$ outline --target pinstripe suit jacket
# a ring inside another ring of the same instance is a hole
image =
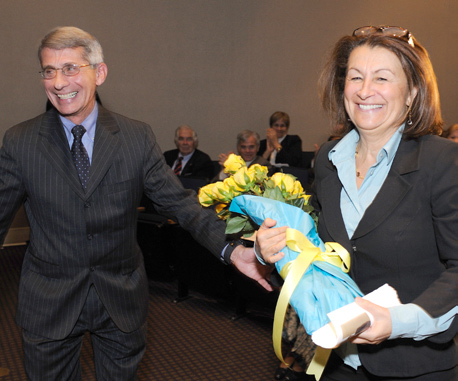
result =
[[[17,318],[18,324],[31,332],[54,339],[61,339],[70,333],[83,307],[89,287],[93,284],[112,319],[122,331],[129,332],[137,329],[144,323],[147,313],[148,289],[142,254],[136,240],[136,223],[137,211],[143,192],[154,202],[158,211],[177,218],[180,224],[217,256],[225,245],[224,225],[212,211],[202,209],[197,202],[194,192],[183,189],[177,178],[166,164],[150,127],[99,107],[91,168],[86,192],[82,188],[71,155],[67,140],[57,112],[53,110],[13,127],[6,132],[0,154],[0,243],[4,237],[18,207],[24,202],[31,229],[30,242],[25,255],[20,282]]]

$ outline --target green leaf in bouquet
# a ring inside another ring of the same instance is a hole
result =
[[[264,193],[263,196],[264,197],[275,200],[283,202],[285,202],[285,199],[281,191],[278,187],[273,187],[275,188],[266,188]]]
[[[297,198],[291,199],[286,201],[286,203],[294,206],[304,210],[305,211],[303,208],[305,203],[305,199],[301,197],[302,198]]]
[[[226,221],[226,234],[230,235],[235,234],[242,233],[247,236],[253,234],[255,230],[259,228],[248,216],[239,214],[231,213],[230,217]]]
[[[311,205],[307,203],[308,204],[306,204],[302,206],[302,210],[308,214],[313,215],[311,214],[315,214],[314,211],[314,207]]]
[[[267,189],[274,189],[276,186],[274,181],[270,179],[268,179],[268,180],[264,182],[266,190]]]
[[[263,195],[263,191],[261,187],[258,187],[260,186],[256,184],[249,190],[251,191],[247,193],[249,194],[253,194],[257,196],[261,196]]]
[[[232,215],[227,219],[226,224],[226,234],[235,234],[241,232],[245,226],[248,220],[248,217],[243,215]]]

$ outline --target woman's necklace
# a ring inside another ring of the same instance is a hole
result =
[[[362,176],[360,171],[356,168],[355,168],[356,170],[356,177],[362,179],[366,178],[364,177],[366,176]],[[356,167],[356,161],[358,154],[358,145],[355,150],[355,165]]]

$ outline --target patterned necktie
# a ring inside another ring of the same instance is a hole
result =
[[[72,129],[72,133],[74,137],[73,143],[71,149],[73,160],[75,165],[82,185],[85,190],[86,188],[86,184],[89,177],[90,163],[88,154],[82,142],[82,137],[87,130],[81,125],[77,125]]]
[[[183,157],[181,156],[179,156],[177,160],[177,162],[175,166],[174,171],[176,175],[180,175],[182,168],[182,163]]]

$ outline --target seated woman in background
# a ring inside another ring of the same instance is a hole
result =
[[[445,131],[444,132],[442,135],[444,137],[455,142],[456,143],[458,143],[458,124],[453,124]]]
[[[278,111],[270,116],[270,126],[267,130],[266,139],[261,140],[258,155],[263,157],[269,161],[274,166],[281,166],[286,164],[293,167],[300,167],[302,162],[302,141],[298,135],[287,135],[290,123],[289,115],[284,112]]]
[[[370,313],[374,319],[370,328],[354,337],[333,351],[320,381],[412,380],[419,381],[456,381],[456,344],[454,340],[458,330],[458,162],[458,146],[439,136],[443,126],[436,78],[427,52],[408,30],[399,27],[371,26],[357,29],[337,42],[320,78],[321,104],[336,122],[344,125],[346,132],[342,139],[325,143],[316,156],[314,190],[311,202],[319,214],[318,232],[323,242],[338,242],[351,254],[350,274],[365,295],[387,283],[396,289],[402,304],[389,308],[380,307],[364,299],[356,298],[356,303]],[[285,227],[274,228],[276,221],[266,219],[257,233],[256,250],[268,264],[275,263],[285,255],[277,252],[286,246]]]

